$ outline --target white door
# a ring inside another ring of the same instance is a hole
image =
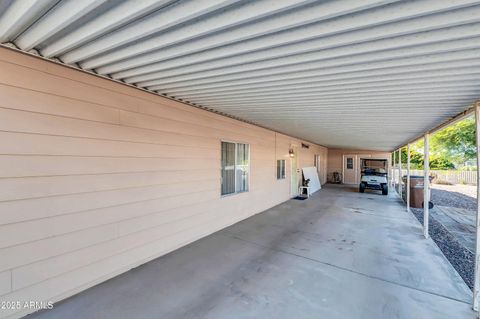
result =
[[[292,147],[294,153],[293,157],[290,158],[291,166],[291,197],[294,197],[298,195],[299,185],[301,178],[299,178],[300,170],[298,167],[298,161],[299,163],[298,154],[298,148],[295,146]]]
[[[344,155],[343,158],[343,183],[346,184],[357,184],[357,156],[355,155]]]

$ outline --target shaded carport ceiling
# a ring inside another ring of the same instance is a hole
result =
[[[375,0],[304,1],[296,0],[231,1],[217,0],[141,0],[129,1],[107,0],[0,0],[0,42],[97,73],[161,94],[331,147],[391,150],[469,107],[480,95],[480,1],[458,0],[381,1]]]

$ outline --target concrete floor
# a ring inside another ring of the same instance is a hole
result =
[[[57,304],[53,310],[38,313],[27,318],[131,319],[174,318],[363,318],[367,319],[406,318],[474,318],[471,308],[471,292],[431,239],[424,240],[419,222],[404,207],[394,194],[387,197],[371,193],[360,194],[353,189],[338,186],[328,186],[306,201],[289,201],[146,264]]]

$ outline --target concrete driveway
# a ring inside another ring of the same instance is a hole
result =
[[[340,186],[327,186],[305,201],[291,200],[103,283],[55,305],[54,309],[36,314],[28,318],[117,318],[149,319],[154,318],[357,318],[373,319],[398,318],[474,318],[471,308],[471,292],[431,239],[423,239],[421,226],[411,213],[407,213],[397,197],[367,193],[361,194],[352,189]]]

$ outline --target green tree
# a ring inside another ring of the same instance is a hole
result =
[[[447,159],[440,157],[432,157],[434,158],[430,158],[430,169],[437,170],[445,170],[454,169],[455,167],[455,165]],[[423,167],[423,162],[422,165]]]
[[[418,142],[414,144],[411,144],[411,148],[410,153],[411,156],[410,161],[411,165],[411,169],[423,169],[423,140],[420,146],[419,145],[417,145],[421,143]],[[401,151],[401,155],[402,167],[406,168],[408,159],[407,154],[407,149],[405,146]],[[397,165],[398,163],[398,152],[393,152],[392,155],[392,165]],[[421,145],[421,148],[422,152],[419,151],[420,147]]]
[[[424,160],[423,151],[423,140],[421,143],[417,142],[417,143],[411,145],[410,156],[411,169],[423,169]],[[408,160],[407,153],[407,148],[403,148],[402,151],[402,166],[405,167]],[[430,167],[432,168],[432,163],[430,163]],[[417,144],[422,144],[420,145]]]
[[[476,158],[475,122],[474,117],[469,117],[467,118],[447,127],[432,135],[431,140],[431,151],[437,158],[454,163],[457,165],[464,164],[465,162]]]
[[[469,117],[449,126],[431,135],[430,142],[430,168],[433,169],[443,170],[454,169],[468,161],[476,158],[475,121],[474,117]],[[423,169],[424,161],[423,162],[424,146],[424,139],[420,139],[416,142],[411,144],[411,169]],[[401,157],[404,164],[407,162],[407,156],[406,147],[403,147]],[[395,165],[398,161],[398,155],[396,152],[394,155]]]

